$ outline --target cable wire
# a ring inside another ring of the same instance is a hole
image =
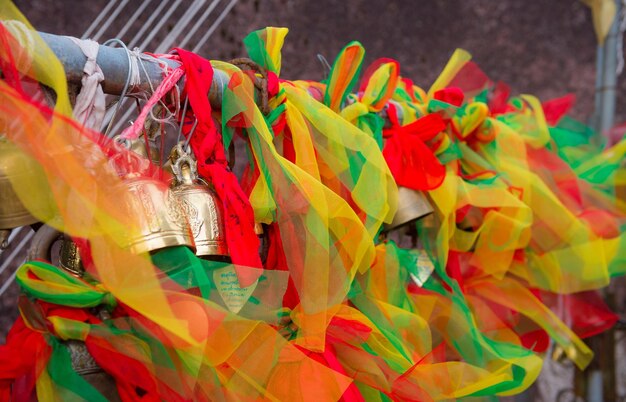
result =
[[[81,39],[86,39],[95,29],[104,17],[110,10],[115,4],[118,0],[110,0],[108,4],[104,7],[98,15],[93,21],[81,37]]]
[[[117,17],[124,8],[128,2],[130,0],[123,0],[120,4],[111,15],[107,20],[100,28],[97,33],[93,36],[93,40],[98,41]]]
[[[117,37],[124,40],[124,36],[128,30],[132,25],[138,18],[152,1],[153,0],[144,0],[129,19],[124,26],[118,33],[116,36]]]
[[[187,33],[183,39],[179,42],[179,47],[184,48],[190,40],[191,38],[211,14],[215,8],[220,2],[220,0],[214,0],[209,6],[203,13],[193,26]]]
[[[191,52],[197,53],[202,46],[210,37],[220,24],[225,17],[230,13],[230,11],[239,0],[231,0],[231,1],[222,12],[213,24],[209,29],[203,36],[196,45]]]
[[[181,33],[183,29],[187,28],[190,23],[191,19],[196,15],[199,10],[204,4],[207,0],[194,0],[189,8],[185,12],[181,18],[178,21],[173,29],[166,36],[160,45],[156,49],[155,53],[162,53],[168,50]]]

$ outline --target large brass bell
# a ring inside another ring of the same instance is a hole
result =
[[[221,203],[210,186],[199,178],[197,172],[197,163],[190,153],[184,150],[184,146],[182,142],[175,146],[170,155],[171,166],[174,177],[172,192],[182,205],[192,230],[196,249],[196,255],[200,257],[214,257],[218,256],[225,257],[229,255],[225,237],[225,230]]]
[[[428,215],[434,211],[432,206],[423,192],[400,186],[398,189],[398,209],[391,223],[384,226],[384,231],[390,231],[397,228],[415,221]]]
[[[14,145],[0,135],[0,229],[9,229],[32,224],[39,221],[32,216],[22,203],[15,192],[11,184],[11,180],[18,180],[22,176],[26,176],[33,173],[35,167],[32,161]]]
[[[183,205],[170,189],[167,183],[140,173],[148,162],[135,153],[127,152],[121,152],[109,160],[123,180],[123,188],[114,190],[120,191],[126,201],[125,210],[135,215],[139,227],[130,229],[122,243],[134,253],[152,252],[164,248],[178,246],[187,246],[195,250],[192,232]],[[117,165],[117,158],[126,159],[126,164]],[[134,166],[137,171],[125,170],[128,166]],[[125,146],[127,144],[117,144]]]

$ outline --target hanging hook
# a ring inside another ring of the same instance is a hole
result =
[[[329,75],[332,68],[327,60],[322,54],[318,53],[317,56],[318,59],[322,65],[323,70],[324,74],[324,79],[327,79]]]
[[[116,43],[120,45],[127,53],[128,65],[128,72],[126,81],[118,102],[115,108],[105,132],[105,136],[110,138],[110,133],[113,123],[118,112],[122,102],[124,98],[127,94],[131,79],[132,75],[132,63],[131,54],[129,50],[122,40],[116,38],[112,38],[103,43],[104,46],[107,46],[112,43]]]
[[[182,129],[188,105],[189,99],[188,95],[185,99],[184,105],[183,106],[182,115],[179,126],[178,131],[177,139],[177,143],[180,142],[181,137],[182,133]]]
[[[195,131],[199,121],[196,116],[195,121],[189,134],[185,142],[185,143],[184,147],[186,152],[190,152],[189,143],[191,139],[191,138]]]

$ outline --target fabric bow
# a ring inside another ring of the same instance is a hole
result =
[[[439,161],[433,152],[425,143],[431,140],[439,133],[445,129],[446,125],[442,117],[438,114],[429,114],[405,126],[399,124],[395,106],[390,104],[388,110],[388,114],[391,124],[391,128],[383,130],[383,134],[386,139],[383,155],[398,185],[417,190],[431,190],[440,186],[445,178],[445,168]]]

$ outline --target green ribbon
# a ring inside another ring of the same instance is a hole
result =
[[[29,296],[43,301],[60,305],[80,308],[89,307],[93,307],[104,304],[113,308],[117,304],[114,296],[99,285],[93,286],[57,267],[47,263],[39,261],[32,261],[26,263],[19,268],[16,274],[16,280],[24,293]]]

